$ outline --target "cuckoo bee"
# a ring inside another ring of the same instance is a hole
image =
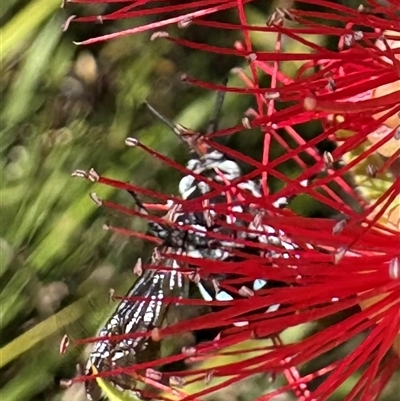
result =
[[[191,296],[193,286],[198,288],[198,292],[206,300],[230,301],[237,295],[221,289],[218,283],[226,277],[217,273],[210,276],[194,279],[182,273],[180,268],[193,266],[181,266],[175,259],[176,255],[182,255],[196,259],[203,258],[216,261],[231,261],[240,260],[234,253],[239,247],[242,252],[261,252],[258,248],[249,249],[237,242],[238,238],[271,245],[281,248],[282,252],[272,251],[264,252],[264,256],[272,258],[285,256],[285,252],[296,249],[297,245],[287,238],[284,232],[256,221],[249,223],[240,218],[240,214],[248,211],[248,206],[241,205],[240,193],[248,193],[254,198],[262,197],[259,182],[243,179],[241,170],[238,164],[207,144],[203,136],[168,121],[153,108],[147,105],[151,113],[165,123],[182,140],[188,144],[194,156],[187,163],[188,174],[180,180],[178,190],[183,201],[181,207],[188,201],[202,197],[204,206],[203,210],[191,211],[173,205],[166,216],[166,224],[150,221],[148,225],[150,234],[162,240],[162,245],[157,246],[154,250],[151,262],[152,268],[145,270],[129,291],[126,298],[132,297],[140,300],[123,299],[98,335],[103,338],[94,343],[87,366],[86,374],[108,371],[120,367],[126,367],[158,358],[160,351],[160,342],[148,335],[151,330],[164,327],[180,319],[185,319],[184,314],[175,311],[185,309],[184,305],[165,303],[165,298],[186,298]],[[111,383],[124,389],[135,389],[135,379],[132,374],[120,373],[107,378]],[[251,282],[247,296],[271,283],[264,277]],[[219,204],[227,204],[227,195],[230,199],[232,213],[222,213],[213,208]],[[235,181],[236,191],[228,194],[214,188],[221,188]],[[287,198],[279,198],[273,206],[280,208],[287,206]],[[113,336],[127,335],[136,334],[121,340],[114,340]],[[216,118],[208,131],[213,133],[217,128]],[[146,212],[145,208],[133,193],[139,208]],[[93,382],[89,380],[88,391],[93,394]],[[276,310],[280,305],[271,305],[268,311]],[[223,234],[225,240],[217,239],[215,234]],[[247,321],[238,321],[237,326],[247,324]],[[217,102],[222,103],[220,96]]]

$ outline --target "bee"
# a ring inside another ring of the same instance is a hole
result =
[[[253,199],[261,198],[262,194],[258,182],[251,180],[244,180],[239,165],[222,153],[208,145],[204,136],[168,121],[151,106],[147,104],[149,111],[167,125],[178,137],[189,145],[193,157],[189,159],[186,166],[188,173],[179,182],[178,190],[183,204],[171,206],[165,217],[165,224],[149,221],[148,230],[150,234],[162,240],[162,244],[154,248],[150,261],[151,269],[145,269],[98,334],[99,340],[94,343],[86,368],[86,376],[98,372],[104,372],[123,367],[129,367],[145,362],[155,360],[160,356],[160,342],[149,334],[152,330],[165,327],[188,317],[182,312],[187,306],[181,304],[164,302],[167,298],[182,299],[192,297],[194,285],[199,293],[206,301],[232,301],[237,294],[221,289],[218,284],[227,277],[218,273],[194,280],[182,272],[182,268],[193,268],[189,263],[183,264],[176,260],[178,254],[195,259],[202,258],[217,261],[231,261],[240,260],[235,251],[239,250],[245,253],[261,252],[257,245],[253,248],[242,245],[239,240],[247,240],[257,243],[271,244],[282,248],[282,252],[264,251],[263,255],[270,258],[281,257],[285,250],[292,250],[297,247],[283,232],[262,224],[250,223],[240,218],[240,214],[251,211],[249,206],[240,202],[244,199],[237,194],[249,194]],[[125,371],[106,378],[114,385],[125,390],[135,390],[136,377]],[[249,297],[254,292],[266,286],[269,281],[265,278],[259,278],[252,283],[252,288],[246,293]],[[194,211],[184,207],[185,202],[195,201],[200,198],[203,207]],[[231,204],[229,214],[216,210],[219,204],[226,204],[229,195]],[[94,381],[88,381],[87,389],[90,398],[95,399]],[[274,203],[277,208],[286,207],[287,198],[280,198]],[[236,191],[228,194],[225,188],[229,183],[235,183]],[[217,128],[216,116],[210,125],[208,132],[215,132]],[[138,208],[147,213],[145,208],[133,193]],[[276,310],[280,305],[271,305],[268,311]],[[221,105],[223,96],[218,95],[217,105]],[[246,324],[246,320],[237,322],[238,326]],[[207,313],[205,308],[194,313]]]
[[[148,361],[155,360],[160,357],[160,342],[149,334],[154,328],[161,328],[174,323],[177,315],[174,310],[178,305],[167,303],[164,297],[185,298],[189,297],[189,282],[177,271],[166,272],[165,267],[173,268],[177,265],[171,254],[171,258],[158,258],[154,260],[154,252],[152,262],[153,268],[145,270],[127,293],[126,298],[121,301],[114,312],[105,325],[98,333],[98,337],[105,339],[95,342],[90,354],[85,373],[89,375],[95,372],[105,372],[121,367],[127,367]],[[136,382],[135,374],[122,373],[111,376],[110,382],[124,390],[134,390]],[[97,399],[98,388],[93,381],[87,381],[87,390],[90,399]],[[113,337],[134,333],[136,337],[113,340]],[[162,266],[161,270],[157,270],[157,266]]]

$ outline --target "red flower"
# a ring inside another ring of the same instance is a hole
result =
[[[239,294],[240,286],[258,279],[286,284],[260,290],[226,302],[210,301],[208,305],[223,307],[212,314],[181,321],[151,333],[153,341],[188,330],[215,328],[221,332],[218,339],[199,344],[195,351],[195,357],[214,363],[174,374],[186,378],[186,384],[209,380],[210,384],[186,399],[198,398],[258,373],[285,374],[287,383],[270,390],[267,384],[259,400],[272,400],[275,396],[291,391],[301,400],[327,400],[350,378],[355,378],[343,400],[377,400],[398,366],[400,350],[399,324],[400,296],[399,278],[400,244],[399,111],[400,21],[397,2],[391,1],[384,7],[370,0],[371,9],[355,9],[322,0],[305,2],[322,8],[317,11],[297,9],[278,10],[265,26],[249,25],[246,15],[245,1],[211,1],[176,4],[144,9],[141,2],[136,1],[108,15],[75,19],[84,22],[124,18],[173,12],[173,18],[166,14],[164,20],[103,37],[87,40],[84,44],[179,23],[181,27],[190,22],[211,32],[223,29],[241,32],[244,40],[229,48],[222,48],[175,37],[164,32],[152,35],[199,51],[233,56],[247,61],[249,67],[232,71],[240,78],[242,85],[225,87],[185,76],[186,81],[203,88],[255,96],[256,109],[248,111],[241,125],[206,135],[194,145],[209,147],[252,167],[252,172],[231,180],[220,174],[206,194],[192,199],[172,199],[182,212],[204,212],[212,204],[214,214],[226,216],[220,224],[225,229],[207,233],[212,240],[226,244],[234,259],[197,258],[185,253],[171,255],[187,274],[197,267],[200,277],[206,278],[217,272],[226,278],[219,281],[219,291]],[[264,134],[263,160],[257,160],[215,142],[215,138],[232,134],[249,135],[247,128],[259,128]],[[277,208],[277,198],[298,196],[303,194],[330,208],[339,218],[315,218],[300,216],[293,211]],[[100,373],[101,378],[130,373],[188,357],[184,354],[122,367]],[[154,196],[165,203],[170,197],[92,174],[87,175],[103,184]],[[319,121],[323,128],[318,136],[306,141],[297,131],[301,124],[313,120]],[[219,22],[217,14],[205,17],[220,10],[237,7],[238,23]],[[261,50],[253,45],[254,35],[264,35],[266,39],[275,36],[275,49]],[[138,147],[186,174],[194,173],[139,143]],[[298,175],[288,177],[277,168],[288,161],[296,162]],[[334,51],[324,48],[319,39],[324,34],[338,39],[338,48]],[[315,146],[326,140],[336,143],[335,151],[320,155]],[[244,189],[243,183],[257,179],[261,182],[261,196]],[[267,184],[268,177],[273,177],[285,184],[277,193],[271,194]],[[101,203],[132,216],[139,213],[109,202]],[[252,349],[230,348],[248,339],[273,339],[250,342]],[[241,354],[241,358],[226,363],[217,356]],[[305,328],[286,338],[285,330],[296,327]],[[191,391],[188,386],[175,393],[182,399]],[[269,87],[261,86],[261,74],[269,77]],[[281,148],[280,156],[271,159],[271,149]],[[163,224],[162,218],[145,216],[157,224]],[[210,202],[215,195],[224,195],[224,201]],[[295,64],[299,67],[295,75],[288,70]],[[161,387],[157,379],[147,378],[154,385]],[[292,50],[296,41],[303,50]],[[278,309],[264,312],[275,305],[281,305]],[[179,224],[171,222],[170,227],[180,228]],[[160,238],[152,238],[159,245]]]

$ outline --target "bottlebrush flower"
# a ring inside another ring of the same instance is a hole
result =
[[[400,23],[397,0],[382,5],[370,0],[369,7],[356,9],[322,0],[297,1],[317,8],[279,10],[262,26],[249,24],[245,7],[251,1],[210,1],[168,5],[155,8],[139,8],[144,2],[132,2],[109,15],[76,19],[86,22],[174,12],[173,17],[100,38],[87,40],[85,44],[180,23],[180,28],[192,24],[207,29],[208,37],[221,30],[236,30],[244,38],[228,49],[176,37],[163,31],[154,34],[153,39],[168,40],[197,51],[235,57],[249,64],[232,72],[240,79],[241,85],[227,87],[185,76],[185,81],[209,90],[226,91],[254,97],[256,108],[247,111],[240,125],[201,136],[202,144],[253,168],[250,173],[229,179],[216,168],[215,175],[220,177],[203,196],[187,199],[172,197],[180,212],[202,213],[208,210],[225,217],[220,224],[226,229],[205,233],[235,257],[224,260],[176,253],[173,257],[184,273],[196,272],[201,279],[216,278],[218,290],[239,295],[228,300],[207,302],[214,309],[212,313],[181,321],[147,334],[154,341],[189,330],[215,329],[221,332],[216,339],[198,345],[191,356],[203,363],[184,371],[164,373],[164,377],[185,378],[183,389],[173,390],[155,378],[143,377],[151,385],[167,390],[180,399],[196,399],[260,373],[286,377],[286,383],[275,385],[266,383],[258,400],[271,400],[280,394],[293,393],[298,400],[327,400],[340,391],[339,400],[378,400],[399,365],[400,346],[399,327],[400,293],[399,280],[400,248],[399,103]],[[262,160],[256,160],[217,142],[215,138],[231,135],[249,135],[248,128],[258,128],[264,135]],[[276,200],[304,195],[332,210],[332,218],[302,217],[292,210],[277,208]],[[183,353],[99,372],[98,377],[110,379],[120,374],[140,376],[143,370],[189,357]],[[82,174],[104,184],[153,196],[166,204],[171,197],[92,174]],[[320,122],[322,129],[316,137],[306,140],[299,133],[302,124],[311,121]],[[275,48],[264,52],[252,44],[256,35],[275,36]],[[139,143],[139,148],[190,176],[194,173]],[[217,11],[236,7],[237,21],[229,23],[219,21]],[[257,280],[278,283],[255,291],[241,292],[242,287]],[[330,51],[318,42],[322,34],[337,39],[338,48]],[[297,175],[288,177],[278,168],[288,161],[297,164]],[[318,153],[317,146],[327,139],[337,145],[332,152]],[[268,187],[269,176],[279,180],[284,184],[278,192],[271,194]],[[243,188],[248,181],[260,180],[260,196]],[[129,215],[138,215],[135,211],[104,201],[106,205]],[[305,47],[300,53],[291,51],[293,41]],[[293,77],[287,73],[287,65],[299,66]],[[226,363],[220,357],[236,354],[241,356]],[[251,349],[238,346],[252,338]],[[280,156],[271,158],[271,149],[280,149]],[[287,329],[298,328],[294,336],[286,336]],[[148,219],[161,224],[160,218],[147,215]],[[183,305],[201,301],[180,299]],[[218,195],[219,202],[209,201]],[[124,230],[127,235],[140,235]]]

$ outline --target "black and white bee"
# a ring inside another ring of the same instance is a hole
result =
[[[264,256],[268,258],[287,257],[287,252],[296,249],[296,245],[283,232],[256,220],[249,223],[240,218],[241,214],[249,211],[249,206],[241,203],[238,193],[247,194],[254,198],[260,198],[262,194],[259,184],[255,181],[243,180],[241,169],[237,163],[206,144],[201,135],[169,122],[148,104],[149,110],[166,124],[183,140],[188,143],[194,155],[187,163],[188,174],[180,180],[178,189],[183,205],[172,205],[165,217],[169,224],[149,222],[149,233],[162,240],[162,244],[155,248],[151,258],[151,269],[145,269],[126,296],[137,300],[123,299],[103,328],[98,333],[99,340],[93,344],[86,370],[87,375],[111,370],[157,359],[160,352],[160,343],[149,334],[153,329],[165,327],[183,318],[184,314],[178,313],[185,305],[166,303],[165,298],[181,299],[190,297],[191,287],[195,286],[205,301],[231,301],[238,295],[222,289],[217,284],[227,277],[217,273],[207,277],[198,276],[196,280],[180,272],[191,265],[183,266],[175,260],[177,254],[196,259],[204,258],[215,261],[232,261],[240,259],[235,254],[235,249],[244,252],[261,252],[257,246],[250,250],[237,239],[272,245],[274,250],[262,251]],[[134,390],[136,381],[134,375],[122,373],[106,378],[114,385],[124,389]],[[224,190],[217,190],[231,183],[235,183],[236,193],[229,194],[231,204],[229,213],[218,212],[218,205],[225,204],[227,195]],[[248,295],[269,285],[267,277],[261,277],[253,282]],[[202,210],[191,211],[184,208],[185,203],[202,198]],[[87,388],[90,398],[95,399],[95,383],[89,380]],[[287,207],[287,198],[280,198],[273,204],[277,208]],[[276,311],[280,305],[271,305],[266,312]],[[240,326],[248,324],[244,319],[234,324]],[[114,339],[118,336],[133,334],[122,339]],[[135,143],[134,139],[128,138],[127,143]],[[146,209],[137,200],[138,208]],[[216,131],[215,121],[210,131]],[[221,103],[220,96],[217,103]]]

